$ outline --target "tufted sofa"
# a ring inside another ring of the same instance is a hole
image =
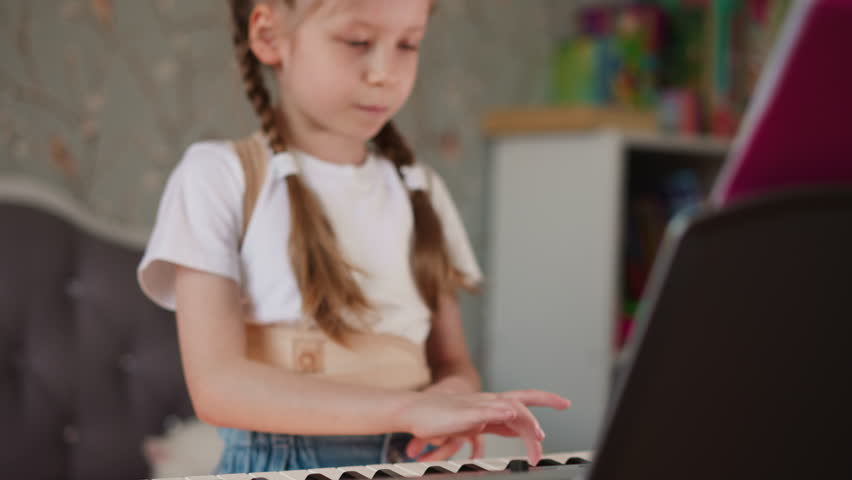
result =
[[[147,233],[103,225],[55,190],[22,178],[0,177],[0,470],[7,479],[69,480],[130,480],[150,477],[141,448],[143,437],[160,433],[168,416],[186,417],[192,413],[181,370],[173,315],[156,307],[141,294],[134,278]]]

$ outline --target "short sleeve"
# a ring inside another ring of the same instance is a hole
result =
[[[137,274],[142,291],[158,305],[171,310],[176,309],[175,292],[175,266],[179,265],[232,279],[239,283],[241,278],[238,245],[242,219],[241,202],[244,179],[236,156],[226,143],[202,142],[190,146],[168,180],[160,201],[155,224]]]
[[[430,192],[432,203],[441,222],[449,252],[450,260],[455,268],[462,274],[465,286],[469,288],[475,287],[482,282],[483,276],[459,213],[445,184],[439,175],[433,169],[428,169],[430,180]]]

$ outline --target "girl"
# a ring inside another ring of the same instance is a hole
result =
[[[442,180],[418,163],[390,120],[407,101],[415,81],[419,48],[433,4],[431,0],[230,0],[236,52],[249,99],[261,120],[262,133],[241,143],[201,142],[191,146],[169,179],[162,198],[154,231],[138,272],[145,294],[166,308],[176,309],[183,368],[198,417],[220,427],[226,444],[218,473],[240,473],[382,463],[417,458],[422,461],[448,458],[470,441],[474,457],[482,456],[480,433],[520,436],[526,442],[531,462],[539,460],[544,434],[528,406],[567,408],[570,402],[556,395],[535,390],[479,394],[480,382],[466,349],[455,292],[459,286],[474,287],[482,278],[454,204]],[[260,69],[271,66],[281,96],[273,105]],[[253,146],[262,158],[259,177],[243,162]]]

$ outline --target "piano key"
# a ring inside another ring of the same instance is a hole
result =
[[[350,470],[346,470],[348,471],[343,471],[338,480],[370,480],[371,477],[368,477],[363,474],[356,471]]]
[[[418,477],[423,476],[428,468],[433,467],[439,467],[449,471],[451,473],[457,472],[460,467],[460,465],[454,462],[442,461],[428,461],[426,462],[410,462],[393,464],[393,467],[397,468],[401,468],[411,473],[411,475],[403,475],[406,476],[413,476]]]
[[[458,471],[459,473],[470,472],[477,472],[488,471],[483,467],[474,463],[466,463],[461,465]]]
[[[382,467],[381,470],[389,470],[394,472],[402,477],[411,478],[415,478],[421,476],[418,472],[417,465],[419,465],[415,462],[408,462],[404,463],[398,463],[387,465],[379,465]]]
[[[322,468],[318,469],[309,469],[310,474],[306,476],[306,480],[313,478],[315,480],[323,480],[323,478],[330,480],[338,480],[343,471],[338,468]],[[322,477],[312,477],[312,475],[318,475]]]
[[[489,471],[501,471],[506,469],[509,462],[516,459],[518,457],[499,457],[497,458],[481,459],[477,459],[472,462],[481,466]]]
[[[373,477],[374,479],[389,478],[404,478],[403,474],[399,473],[392,469],[380,469],[374,473]]]
[[[328,477],[327,476],[320,473],[315,473],[313,472],[308,475],[307,475],[305,480],[333,480]]]
[[[424,476],[436,474],[451,474],[455,472],[449,470],[441,466],[433,465],[435,466],[429,466],[425,471],[423,475]]]
[[[365,480],[364,478],[348,479],[341,479],[344,473],[349,472],[361,475],[367,479],[373,479],[378,471],[385,470],[385,478],[411,478],[425,475],[429,467],[439,467],[450,472],[502,471],[506,469],[513,460],[520,461],[515,464],[521,466],[526,462],[526,458],[519,456],[456,461],[415,462],[394,464],[382,464],[306,470],[297,470],[277,472],[262,472],[247,474],[233,474],[214,476],[201,476],[187,477],[173,480],[250,480],[258,478],[265,478],[269,480],[307,480],[308,476],[315,474],[322,475],[330,480]],[[592,460],[593,453],[589,451],[543,454],[541,465],[549,464],[554,461],[563,466],[566,461],[574,457],[587,460]]]
[[[556,453],[544,455],[543,458],[547,458],[552,459],[564,465],[569,458],[573,457],[577,457],[582,458],[587,460],[591,460],[592,453],[588,451],[582,451],[580,452],[576,452]]]
[[[542,458],[536,465],[536,467],[542,467],[553,466],[562,465],[563,463],[550,458]]]
[[[515,472],[526,472],[530,470],[530,465],[527,460],[521,459],[515,459],[508,462],[506,469]]]
[[[281,472],[277,472],[280,476],[281,480],[305,480],[307,476],[311,474],[311,470],[305,470],[293,470]],[[280,480],[273,476],[268,480]]]
[[[249,478],[254,480],[258,479],[275,480],[290,480],[283,472],[256,472],[249,474]],[[196,480],[196,477],[190,477],[190,480]],[[213,477],[218,479],[221,477]]]
[[[341,473],[348,472],[352,472],[360,474],[369,479],[371,479],[375,473],[376,469],[372,469],[368,466],[348,466],[344,467],[340,467]]]

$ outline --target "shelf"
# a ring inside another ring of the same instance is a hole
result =
[[[488,136],[501,136],[549,133],[564,131],[589,130],[609,128],[631,132],[655,132],[658,126],[655,113],[621,109],[589,107],[571,107],[543,106],[541,107],[523,107],[499,109],[487,113],[482,119],[482,128]]]
[[[546,107],[523,107],[499,109],[488,113],[483,117],[482,128],[487,135],[493,137],[502,137],[519,135],[588,132],[589,131],[612,130],[623,133],[628,148],[647,149],[687,154],[725,156],[730,148],[730,140],[701,135],[689,136],[663,133],[659,131],[656,115],[652,112],[607,108],[583,107]]]
[[[628,148],[646,149],[676,153],[685,153],[707,155],[726,156],[730,148],[731,141],[727,139],[705,136],[689,136],[651,132],[631,132],[624,134]]]

